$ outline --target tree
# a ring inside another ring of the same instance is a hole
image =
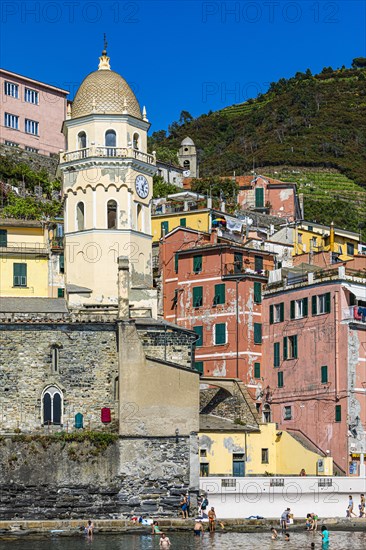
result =
[[[181,125],[191,122],[193,119],[192,115],[187,111],[183,110],[182,110],[180,114],[179,123]]]
[[[153,198],[160,198],[165,197],[170,194],[176,193],[181,191],[181,189],[174,185],[168,183],[160,176],[155,175],[154,177],[153,175]]]
[[[177,152],[170,149],[168,147],[158,146],[156,149],[156,157],[159,161],[177,165],[178,161]]]
[[[357,69],[362,68],[366,68],[366,57],[357,57],[359,58],[354,58],[352,62],[352,68]]]

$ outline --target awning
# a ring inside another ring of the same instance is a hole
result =
[[[355,295],[356,299],[362,301],[366,301],[366,286],[361,284],[357,285],[357,284],[348,283],[343,285],[346,288],[353,294]]]

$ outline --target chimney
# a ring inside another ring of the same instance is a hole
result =
[[[217,244],[217,230],[216,228],[212,228],[211,230],[210,239],[210,243],[213,244]]]
[[[212,198],[211,196],[207,196],[207,207],[208,209],[212,209]]]
[[[334,252],[334,239],[335,235],[334,228],[334,223],[332,220],[330,227],[330,242],[329,240],[330,247],[330,251],[333,252]]]
[[[129,262],[128,257],[119,256],[118,259],[118,319],[129,318]]]

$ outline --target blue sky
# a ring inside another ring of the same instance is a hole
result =
[[[353,57],[365,56],[366,29],[365,4],[364,0],[329,1],[317,0],[299,1],[266,0],[260,1],[167,1],[158,0],[94,1],[72,0],[27,1],[3,0],[1,7],[0,63],[3,68],[68,89],[71,99],[85,75],[97,68],[98,58],[103,46],[103,33],[107,32],[108,48],[112,69],[120,73],[132,86],[141,104],[146,106],[153,131],[167,128],[168,124],[178,119],[181,110],[187,110],[194,116],[248,99],[267,89],[268,83],[310,68],[315,74],[325,66],[350,66]]]

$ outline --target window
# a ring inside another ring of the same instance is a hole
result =
[[[202,361],[198,361],[196,362],[195,363],[195,367],[194,367],[196,371],[197,371],[201,374],[205,373],[204,372],[204,362]]]
[[[84,203],[80,201],[77,205],[76,209],[77,225],[77,230],[80,231],[84,230],[85,226],[85,214]]]
[[[57,297],[60,298],[64,298],[65,291],[64,288],[58,288],[57,291]]]
[[[245,473],[245,469],[244,454],[242,453],[233,453],[233,464],[232,475],[235,477],[244,477]]]
[[[254,343],[257,344],[261,344],[262,342],[262,324],[260,323],[254,323]]]
[[[303,237],[302,233],[298,233],[298,244],[302,244],[302,237]]]
[[[321,383],[324,384],[328,383],[328,367],[326,366],[321,366]]]
[[[259,379],[261,378],[260,367],[260,363],[256,362],[254,364],[254,377],[255,379]]]
[[[312,297],[312,314],[315,315],[319,314],[330,313],[331,309],[331,297],[330,292],[321,295],[313,296]]]
[[[19,117],[15,115],[9,113],[5,113],[4,116],[4,123],[6,127],[18,130],[18,125]]]
[[[119,378],[117,375],[114,380],[114,400],[117,401],[119,400]]]
[[[174,267],[175,273],[178,273],[179,267],[179,257],[178,253],[175,253],[174,258]]]
[[[208,477],[209,475],[209,463],[200,462],[200,477]]]
[[[59,370],[59,355],[60,349],[59,345],[56,344],[51,347],[51,356],[52,368],[53,372],[58,372]]]
[[[193,287],[193,307],[196,308],[201,307],[203,304],[203,287],[201,286],[196,286],[198,287]]]
[[[25,150],[29,152],[38,153],[39,150],[36,148],[28,146],[25,146]]]
[[[292,418],[292,407],[290,406],[285,406],[284,409],[284,420],[291,420]]]
[[[219,323],[215,325],[215,344],[218,345],[222,345],[226,343],[226,323]]]
[[[7,230],[0,229],[0,247],[7,247]]]
[[[198,273],[202,272],[202,255],[197,256],[199,255],[193,257],[193,271],[194,273]]]
[[[189,160],[185,160],[183,163],[183,166],[185,170],[190,170],[190,162]]]
[[[19,90],[19,86],[16,84],[11,82],[5,81],[4,84],[4,89],[5,95],[10,96],[14,98],[18,99],[19,95],[18,94]]]
[[[60,273],[64,273],[64,254],[62,254],[64,253],[60,254],[59,259],[59,269]]]
[[[225,288],[225,284],[217,284],[216,286],[215,284],[214,304],[214,305],[218,305],[225,304],[226,299],[225,298],[225,293],[226,295]]]
[[[234,274],[241,273],[242,273],[243,269],[243,254],[241,253],[234,253]]]
[[[37,91],[27,88],[25,88],[25,93],[24,98],[25,96],[25,102],[28,102],[33,104],[38,105],[39,101],[39,94]]]
[[[107,225],[108,229],[117,229],[117,204],[115,200],[109,200],[107,203]]]
[[[75,420],[74,427],[77,429],[82,429],[83,427],[83,417],[82,413],[77,413],[75,416]]]
[[[26,287],[27,285],[27,264],[25,263],[14,263],[13,266],[13,286],[16,287]]]
[[[116,156],[116,132],[113,130],[107,130],[105,134],[105,145],[107,148],[106,152],[107,156]]]
[[[293,359],[298,357],[298,350],[297,335],[292,335],[294,336],[284,337],[283,342],[283,352],[284,358],[285,360],[289,359]]]
[[[180,221],[180,226],[182,227],[186,227],[186,218],[181,218]]]
[[[62,416],[62,396],[60,390],[54,386],[47,388],[43,396],[42,403],[43,401],[43,424],[46,425],[52,424],[59,425],[61,424]]]
[[[164,237],[169,231],[169,223],[168,221],[164,221],[162,222],[161,223],[161,237]]]
[[[264,188],[257,187],[255,190],[255,204],[256,208],[263,208],[264,206]]]
[[[316,237],[312,237],[311,242],[311,248],[313,248],[313,249],[317,247],[317,239]]]
[[[274,367],[279,367],[280,365],[280,344],[279,342],[275,342],[274,345],[274,364],[273,362]]]
[[[341,405],[336,405],[335,408],[335,421],[337,422],[341,422]]]
[[[353,256],[354,254],[354,244],[352,243],[348,243],[347,241],[347,255],[349,256]]]
[[[140,149],[139,142],[139,135],[138,133],[134,133],[133,136],[133,147],[135,150],[139,150]]]
[[[39,124],[39,123],[33,120],[27,119],[25,119],[25,131],[26,133],[38,136]]]
[[[269,404],[267,403],[265,403],[263,407],[263,422],[266,423],[270,423],[271,421],[271,409]]]
[[[284,304],[283,302],[278,304],[272,305],[270,305],[270,324],[282,322],[284,321]]]
[[[293,319],[298,319],[302,318],[307,317],[308,313],[308,298],[302,298],[304,299],[296,300],[292,300],[290,303],[290,318]]]
[[[262,448],[261,451],[261,463],[264,464],[268,464],[269,462],[269,449],[267,448]]]
[[[207,458],[207,449],[200,449],[200,457],[203,458]]]
[[[78,149],[83,149],[87,147],[87,137],[85,132],[83,131],[78,133]]]
[[[11,141],[5,140],[4,144],[11,147],[19,147],[19,144],[15,142]],[[27,151],[27,148],[26,149]]]
[[[277,384],[278,388],[282,388],[284,384],[284,379],[282,370],[277,373]]]
[[[254,282],[254,302],[258,304],[260,304],[262,301],[262,286],[260,282]]]
[[[196,347],[202,347],[203,345],[203,326],[195,326],[194,328],[193,326],[193,331],[198,335],[198,339],[196,341]]]
[[[255,256],[254,259],[254,264],[255,262],[254,269],[257,273],[261,273],[263,270],[263,257],[261,256]]]

